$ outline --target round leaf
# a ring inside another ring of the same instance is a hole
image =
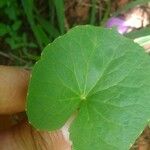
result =
[[[71,126],[70,131],[70,137],[73,143],[73,150],[121,150],[128,150],[136,138],[142,131],[146,125],[150,117],[150,60],[149,56],[145,54],[143,49],[132,41],[120,35],[113,30],[90,26],[78,26],[69,31],[68,33],[63,36],[58,38],[44,49],[41,58],[35,66],[33,70],[32,76],[29,88],[29,92],[27,106],[27,112],[29,120],[34,126],[40,129],[53,130],[57,129],[63,126],[70,116],[77,110],[78,114]]]

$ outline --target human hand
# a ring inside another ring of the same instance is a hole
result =
[[[38,131],[32,127],[31,126],[26,120],[25,118],[21,121],[17,121],[18,123],[14,125],[14,119],[12,119],[15,113],[16,114],[22,112],[25,110],[25,103],[29,78],[30,74],[29,71],[15,67],[10,67],[0,66],[0,150],[71,150],[71,146],[70,146],[68,141],[65,139],[61,130],[53,132],[42,132]]]

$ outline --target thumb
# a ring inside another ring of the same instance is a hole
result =
[[[20,112],[24,110],[25,108],[25,101],[26,97],[27,89],[29,78],[30,73],[27,70],[19,68],[20,67],[12,67],[0,66],[0,114],[10,114]]]

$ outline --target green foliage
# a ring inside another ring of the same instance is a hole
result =
[[[28,37],[28,34],[25,30],[24,32],[24,28],[26,28],[26,23],[24,26],[25,21],[19,18],[23,17],[23,13],[22,9],[16,0],[1,0],[0,3],[0,8],[1,12],[0,19],[0,34],[1,38],[5,41],[5,45],[3,44],[0,45],[1,47],[1,54],[3,54],[12,60],[15,59],[15,64],[20,65],[24,64],[26,65],[28,64],[26,60],[23,59],[25,58],[18,58],[20,57],[24,57],[27,55],[23,53],[26,51],[28,53],[29,53],[29,49],[33,49],[37,48],[37,46],[32,39]],[[18,59],[19,61],[21,63],[18,63]],[[26,59],[28,59],[27,57]]]
[[[9,30],[8,26],[4,25],[6,24],[0,23],[0,36],[3,36],[9,32]]]
[[[59,28],[62,34],[65,32],[64,25],[65,20],[64,9],[64,0],[50,0],[53,2],[56,9],[57,16],[58,20]]]
[[[38,16],[37,19],[47,34],[48,32],[49,37],[50,36],[49,38],[51,39],[51,38],[55,39],[56,38],[60,35],[58,29],[56,29],[53,25],[52,26],[50,22],[45,19],[43,19],[43,18]]]
[[[47,44],[47,38],[45,38],[43,40],[43,36],[44,34],[44,37],[46,37],[45,33],[41,30],[43,29],[41,28],[35,24],[34,15],[33,16],[34,5],[33,0],[23,0],[22,2],[24,9],[25,12],[27,16],[28,21],[30,25],[36,39],[41,49]],[[42,33],[42,36],[39,35],[41,35]]]
[[[62,21],[64,21],[64,17],[62,17],[62,9],[61,12],[57,12],[58,14],[56,17],[54,14],[54,20],[53,24],[49,21],[47,20],[51,20],[52,11],[51,13],[50,11],[49,18],[45,18],[38,12],[41,10],[38,10],[34,0],[22,0],[22,4],[18,1],[14,0],[3,0],[1,1],[0,2],[1,15],[0,17],[2,18],[0,24],[0,36],[5,40],[5,44],[9,46],[8,49],[10,50],[4,49],[4,53],[6,51],[10,51],[10,54],[16,55],[16,57],[25,57],[22,59],[30,59],[32,58],[28,56],[33,56],[34,54],[36,58],[37,57],[38,50],[37,52],[38,47],[40,47],[41,51],[47,44],[60,35],[59,29],[57,29],[55,21],[57,17],[61,14],[60,18],[59,16],[58,18],[58,23],[59,21],[61,25],[63,25],[62,27],[59,26],[62,33],[63,33],[65,29],[64,28],[64,24],[62,24]],[[57,11],[61,6],[57,7],[55,3],[55,7],[54,5],[52,6],[57,8]],[[61,21],[60,19],[61,16]]]
[[[34,24],[34,17],[33,13],[34,5],[33,0],[22,0],[23,7],[25,12],[27,16],[27,18],[31,26],[31,28]]]
[[[34,1],[32,0],[33,1],[27,0],[23,0],[25,1],[22,1],[24,9],[33,32],[39,45],[41,48],[42,49],[51,41],[55,38],[60,34],[53,24],[52,24],[43,18],[42,18],[38,12],[38,9],[36,12],[36,16],[34,16],[34,10],[36,10],[35,6],[34,5]],[[59,1],[55,0],[56,1],[50,1],[50,4],[53,5],[56,9],[57,18],[59,26],[60,32],[63,34],[65,30],[64,27],[64,18],[65,20],[64,13],[64,4],[63,0]],[[38,23],[38,24],[36,23],[37,21]]]
[[[70,129],[70,138],[73,143],[73,150],[121,150],[127,150],[145,127],[149,120],[150,109],[150,103],[149,99],[150,95],[150,65],[149,56],[145,54],[143,49],[132,41],[122,36],[110,29],[106,29],[98,27],[86,26],[80,26],[74,28],[62,37],[58,38],[44,49],[41,58],[35,66],[33,70],[32,76],[29,87],[29,92],[27,104],[27,113],[29,121],[37,128],[44,130],[53,130],[61,128],[73,113],[77,111],[77,116],[71,125]]]
[[[97,0],[91,0],[92,6],[90,20],[90,24],[94,24],[96,19],[96,17],[95,16],[97,11],[95,10],[97,10],[96,7]]]
[[[1,51],[5,53],[6,55],[8,51],[11,55],[15,55],[15,57],[23,59],[26,62],[30,61],[31,65],[35,60],[30,58],[36,58],[40,56],[40,53],[47,44],[52,41],[60,35],[64,34],[68,29],[68,28],[77,25],[75,24],[68,24],[67,20],[65,20],[65,9],[71,7],[66,5],[64,0],[57,0],[39,1],[45,4],[40,6],[39,2],[35,0],[24,0],[20,1],[12,0],[0,0],[0,12],[1,10],[0,19],[0,36],[2,40]],[[83,23],[105,26],[105,24],[110,15],[111,5],[113,1],[109,0],[105,0],[102,4],[99,0],[91,0],[86,7],[89,7],[89,12],[85,15],[89,14],[88,20]],[[137,0],[128,4],[123,8],[115,14],[119,13],[123,10],[125,11],[139,4],[144,4],[150,0]],[[126,36],[133,38],[138,36],[142,36],[142,34],[147,35],[148,33],[146,29],[140,32],[136,32],[130,33]],[[78,4],[80,5],[83,1],[79,1]],[[25,65],[21,63],[20,65]],[[103,7],[103,9],[99,9]]]
[[[9,5],[10,1],[11,0],[0,0],[0,8],[5,7],[3,6]]]

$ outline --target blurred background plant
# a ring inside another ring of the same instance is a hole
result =
[[[41,52],[46,45],[51,42],[57,37],[65,33],[69,29],[74,26],[81,24],[90,24],[100,26],[105,26],[107,21],[111,17],[123,17],[123,20],[128,22],[131,26],[128,31],[134,31],[129,33],[124,33],[130,38],[135,38],[140,37],[145,35],[149,35],[150,32],[148,27],[150,14],[148,0],[70,0],[32,0],[0,0],[0,60],[0,64],[15,65],[19,65],[27,67],[32,67],[35,61],[39,59]],[[143,22],[137,27],[137,21],[134,25],[133,19],[135,23],[135,17],[138,21],[140,17],[142,18],[146,18],[147,24],[142,28]],[[137,14],[137,10],[140,15],[134,16]]]

